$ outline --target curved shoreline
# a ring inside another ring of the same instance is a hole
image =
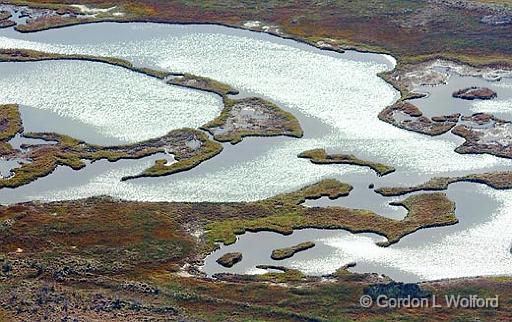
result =
[[[212,133],[210,125],[215,124],[221,119],[238,103],[257,100],[262,107],[271,106],[275,115],[280,116],[277,127],[285,127],[283,131],[268,130],[262,125],[249,131],[239,128],[235,128],[230,135],[239,138],[238,140],[233,139],[232,144],[240,142],[244,136],[261,137],[281,136],[302,137],[303,133],[301,126],[293,114],[283,110],[274,103],[258,97],[253,97],[242,99],[230,99],[227,95],[232,95],[239,91],[226,84],[210,78],[186,73],[176,73],[142,67],[135,66],[129,61],[121,58],[74,54],[59,54],[23,49],[0,49],[0,62],[16,63],[50,61],[84,61],[96,63],[101,63],[125,69],[164,81],[171,86],[177,86],[212,93],[219,96],[222,100],[224,107],[220,115],[206,124],[197,129],[206,133]],[[120,181],[124,181],[146,177],[159,177],[190,170],[199,164],[193,163],[171,172],[167,166],[162,166],[161,162],[156,162],[154,166],[139,174],[122,177]],[[217,155],[222,152],[222,147],[210,153],[209,157],[199,162],[200,163]],[[213,140],[219,142],[226,142],[226,140],[213,135]],[[35,179],[47,176],[56,169],[36,177]],[[185,81],[180,81],[179,77],[183,77]],[[288,134],[287,125],[291,129]]]
[[[152,280],[153,282],[158,281],[167,281],[167,279],[170,279],[175,277],[168,277],[171,276],[175,276],[173,275],[180,276],[178,274],[184,273],[184,269],[180,267],[176,268],[177,267],[172,266],[173,268],[172,269],[167,267],[163,265],[162,265],[156,269],[164,270],[163,274],[160,270],[155,273],[151,272],[157,276],[150,275],[153,279]],[[187,279],[186,278],[185,283],[187,285],[182,288],[188,292],[187,286],[188,288],[191,285],[186,282],[191,282],[192,284],[196,284],[205,288],[209,287],[208,283],[213,280],[211,279],[206,279],[202,280],[198,278],[198,280],[193,280],[198,277],[197,276],[193,276],[193,277]],[[190,296],[186,293],[182,294],[178,292],[171,288],[172,289],[167,291],[167,292],[171,292],[178,293],[178,295],[183,297],[186,300],[190,301],[190,299],[193,299],[194,303],[198,303],[203,300],[208,303],[206,300],[210,300],[213,296],[217,296],[217,293],[212,293],[216,295],[214,295],[211,297],[206,298],[206,297],[203,299],[198,296],[196,297],[192,297],[196,294],[192,292],[194,291],[190,291],[192,295]],[[275,283],[280,283],[285,285],[280,285],[281,288],[286,289],[292,289],[292,293],[295,292],[299,292],[292,288],[293,286],[287,285],[293,283],[293,280],[289,280],[286,278],[281,279],[277,278],[273,278],[268,280],[270,284],[270,282]],[[346,288],[347,287],[351,285],[350,282],[352,278],[352,281],[360,279],[367,278],[371,274],[358,275],[360,274],[352,274],[347,278],[349,282],[343,279],[341,290],[345,290]],[[122,287],[130,287],[136,288],[133,285],[128,283],[128,286],[126,286],[126,284],[122,286],[117,286],[114,281],[110,281],[111,284],[115,285],[119,288],[124,290],[125,288]],[[167,235],[165,235],[159,231],[157,231],[163,235],[158,235],[153,231],[148,229],[148,233],[151,237],[152,235],[159,236],[163,236],[167,237]],[[71,280],[70,285],[75,277],[72,275],[77,273],[73,272],[68,276],[65,275],[65,278],[67,278]],[[319,286],[324,290],[325,290],[333,286],[329,286],[324,282]],[[249,308],[252,304],[248,304],[250,301],[248,301],[239,307],[243,307],[248,310]],[[248,284],[244,284],[246,285],[243,285],[243,290],[251,290],[252,285]],[[160,296],[165,296],[166,294],[165,292],[160,290],[160,286],[161,285],[157,284],[158,286],[157,291],[158,289],[159,294],[164,294]],[[233,287],[230,291],[234,293],[238,290],[232,284],[228,285]],[[224,284],[227,284],[225,280],[228,277],[219,277],[218,279],[224,282]],[[203,204],[201,203],[192,203],[192,207],[196,206],[198,207]],[[93,280],[92,283],[97,283],[96,286],[101,285],[102,281],[97,281]],[[219,301],[215,303],[220,306],[226,303],[219,300]],[[328,282],[337,283],[339,283],[337,279],[333,280],[328,280]],[[294,316],[293,314],[293,317],[300,318],[304,318],[304,315],[300,315]],[[59,212],[57,216],[54,217],[58,218],[63,217],[61,216],[63,215]],[[222,282],[218,283],[217,282],[219,288],[221,288],[223,283]],[[303,281],[307,279],[306,277],[302,278],[301,276],[300,280]],[[140,216],[142,217],[146,217],[147,213],[143,212],[142,212],[144,216]],[[170,212],[165,214],[173,215],[173,214],[172,210]],[[338,296],[341,294],[345,294],[337,292],[336,295]],[[112,256],[114,256],[117,254],[113,251]],[[145,292],[150,292],[145,289],[141,287]],[[156,204],[156,202],[153,206],[157,205],[161,205],[161,203]],[[49,214],[41,214],[46,217]],[[145,267],[144,267],[144,270],[151,270]],[[470,280],[470,278],[464,278],[464,280]],[[322,296],[323,295],[318,292],[318,296]],[[378,316],[380,316],[381,312],[377,312]],[[310,319],[315,319],[314,315],[310,315],[313,317]],[[425,285],[429,285],[427,284],[431,282],[425,282]],[[53,268],[49,267],[48,269],[49,271]],[[358,282],[362,284],[367,282]],[[74,268],[75,270],[74,266],[71,266],[73,270]],[[236,281],[236,277],[232,279]],[[174,282],[179,285],[178,282],[172,281]],[[259,292],[263,292],[262,290],[258,290]],[[348,303],[353,304],[349,301],[346,302]],[[286,305],[286,303],[282,304],[279,305]],[[165,267],[165,271],[163,268],[160,267]],[[376,278],[372,281],[375,282]],[[124,201],[120,201],[121,204]],[[152,243],[148,245],[152,246]],[[56,272],[60,273],[60,270]],[[244,278],[240,278],[241,281]],[[270,290],[273,287],[269,287]],[[286,316],[284,314],[284,312],[282,316]],[[438,227],[436,226],[430,226],[433,227]],[[60,275],[54,275],[57,276],[62,276]],[[156,275],[156,274],[160,274],[161,275]],[[307,292],[305,291],[300,291],[303,292]],[[15,206],[19,206],[21,205],[17,205]],[[187,209],[187,211],[191,211],[189,210]],[[174,264],[172,261],[170,262]],[[73,265],[77,264],[73,263]],[[355,308],[351,308],[352,310]],[[395,313],[393,314],[397,314],[399,313]],[[251,211],[247,212],[250,213]],[[196,291],[195,289],[192,290]],[[95,214],[94,211],[93,214]],[[144,228],[146,228],[145,225]],[[139,271],[136,272],[139,273]],[[229,303],[232,304],[232,302]],[[78,245],[81,246],[83,245]],[[139,292],[142,293],[144,292]],[[353,293],[356,294],[358,293]]]
[[[447,190],[449,185],[460,182],[467,182],[485,185],[493,189],[500,190],[505,190],[512,189],[512,172],[490,172],[488,173],[474,174],[458,177],[435,177],[424,183],[416,186],[404,187],[382,187],[374,190],[375,192],[388,197],[406,195],[413,192],[424,191],[440,191]]]
[[[322,229],[340,229],[355,233],[374,233],[387,238],[386,242],[376,243],[380,246],[386,247],[398,242],[401,238],[423,228],[436,227],[456,224],[458,220],[455,216],[455,204],[442,193],[429,193],[411,196],[400,202],[394,204],[405,207],[409,213],[401,220],[390,219],[364,209],[354,209],[342,207],[305,207],[301,204],[307,199],[313,199],[326,195],[333,199],[349,194],[353,187],[335,180],[331,179],[321,181],[292,193],[283,194],[261,201],[253,203],[267,206],[274,210],[266,215],[248,218],[231,218],[205,226],[210,243],[223,243],[229,245],[236,242],[237,236],[247,232],[271,231],[284,235],[292,234],[294,230],[311,228]],[[333,185],[335,190],[333,195]]]
[[[241,30],[266,34],[288,40],[292,40],[302,44],[309,45],[321,50],[330,51],[338,53],[344,53],[348,50],[363,53],[380,54],[393,56],[390,52],[385,50],[371,50],[358,48],[357,46],[347,46],[339,49],[322,47],[314,42],[294,35],[284,34],[246,27],[241,25],[217,22],[205,22],[197,21],[187,22],[176,20],[154,19],[141,19],[137,18],[124,20],[108,18],[95,21],[77,21],[62,25],[48,26],[43,28],[39,28],[31,30],[22,30],[14,29],[18,32],[23,33],[37,33],[37,32],[63,28],[81,25],[104,23],[118,23],[122,24],[131,23],[150,23],[168,25],[181,25],[185,26],[194,25],[208,25],[224,27]]]
[[[347,154],[328,154],[322,147],[317,149],[307,150],[302,152],[297,155],[298,158],[308,159],[311,163],[320,165],[325,164],[339,164],[354,165],[358,166],[367,167],[373,170],[379,177],[387,175],[396,171],[394,167],[384,164],[373,161],[359,159],[355,155]]]

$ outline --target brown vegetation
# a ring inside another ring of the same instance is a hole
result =
[[[378,114],[379,119],[395,126],[399,128],[427,135],[435,136],[443,134],[451,130],[456,124],[456,122],[452,122],[452,118],[437,118],[435,122],[423,115],[419,108],[409,102],[401,100],[392,105],[387,107]]]

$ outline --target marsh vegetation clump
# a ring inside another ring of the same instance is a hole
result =
[[[281,260],[292,257],[293,256],[297,253],[314,247],[315,243],[309,241],[307,242],[299,243],[299,244],[291,246],[291,247],[276,249],[272,251],[271,258],[275,260]]]

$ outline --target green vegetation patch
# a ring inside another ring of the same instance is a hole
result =
[[[254,218],[235,218],[217,221],[206,225],[208,239],[209,243],[221,242],[227,245],[236,243],[236,236],[246,232],[271,231],[287,235],[292,233],[296,229],[312,228],[323,229],[344,229],[354,233],[367,232],[375,233],[387,238],[387,242],[378,243],[384,247],[397,242],[404,236],[423,228],[450,225],[459,222],[455,216],[455,204],[442,193],[423,194],[411,196],[401,202],[394,203],[393,205],[402,206],[408,210],[408,215],[402,220],[396,220],[380,216],[368,210],[352,209],[340,207],[304,207],[299,204],[308,197],[318,197],[322,195],[329,195],[333,192],[328,188],[324,190],[323,181],[318,185],[313,185],[293,193],[281,195],[255,203],[273,209],[272,214],[267,216]],[[340,195],[339,187],[334,195]]]
[[[78,54],[66,54],[48,53],[34,50],[24,49],[0,49],[0,61],[9,62],[23,62],[36,61],[59,60],[77,60],[103,63],[124,68],[156,78],[163,79],[169,76],[169,72],[142,67],[135,66],[130,62],[126,60],[118,58]]]
[[[2,309],[26,320],[36,317],[78,314],[84,317],[100,317],[104,320],[134,319],[141,320],[149,317],[162,320],[201,318],[210,321],[229,319],[237,321],[303,321],[362,320],[412,319],[427,320],[439,309],[423,310],[363,308],[359,305],[359,299],[366,287],[379,283],[388,283],[390,279],[372,274],[353,274],[345,271],[322,277],[305,276],[300,271],[277,266],[259,266],[270,271],[264,274],[251,276],[227,274],[218,274],[213,278],[205,278],[195,269],[210,249],[204,247],[208,236],[194,234],[207,224],[222,223],[235,218],[242,220],[265,218],[271,222],[273,215],[285,216],[292,213],[314,219],[322,217],[344,222],[343,213],[333,208],[303,209],[298,203],[307,196],[334,195],[349,187],[329,181],[303,188],[287,197],[282,195],[262,201],[231,203],[184,203],[119,201],[109,198],[94,198],[46,203],[32,202],[14,205],[0,206],[0,277],[2,281],[0,301],[10,304]],[[499,294],[500,298],[510,298],[510,279],[476,279],[425,282],[420,285],[442,298],[442,294]],[[427,224],[421,217],[434,218],[449,209],[442,206],[446,201],[441,194],[425,194],[403,201],[411,209],[406,220],[398,221],[387,220],[392,225],[413,228],[411,221]],[[361,217],[359,211],[347,214],[369,227],[384,227],[378,216]],[[467,314],[467,310],[449,309],[441,314],[452,319]],[[500,317],[508,316],[510,303],[503,301],[495,312]],[[476,309],[470,314],[486,317],[486,312]]]
[[[21,116],[19,112],[18,106],[14,104],[9,104],[7,105],[0,105],[0,141],[6,141],[12,138],[17,134],[23,131]]]
[[[159,153],[166,153],[174,155],[176,162],[169,164],[164,160],[157,161],[155,165],[136,176],[160,176],[188,170],[198,165],[205,160],[211,158],[222,151],[222,146],[218,143],[211,141],[205,133],[198,130],[185,128],[172,131],[161,137],[133,144],[107,147],[89,144],[71,137],[54,133],[23,133],[23,137],[43,140],[50,143],[35,145],[25,151],[15,151],[5,141],[0,147],[12,158],[17,158],[29,161],[12,170],[13,176],[0,179],[0,187],[15,188],[29,183],[41,177],[46,176],[51,173],[60,165],[68,166],[75,170],[85,167],[84,159],[94,161],[102,159],[106,159],[112,162],[122,159],[136,159]],[[4,137],[8,138],[21,131],[22,127],[17,105],[9,105],[4,109],[0,109],[0,113],[4,113],[7,121],[0,122],[0,126],[4,125],[5,129],[3,133]]]
[[[194,75],[192,74],[186,73],[181,75],[177,75],[169,79],[168,82],[170,84],[206,91],[212,92],[224,97],[228,95],[235,95],[239,93],[236,89],[233,88],[229,85],[215,80],[207,77],[203,77]]]
[[[128,180],[141,177],[155,177],[168,175],[189,170],[195,167],[201,163],[216,156],[223,150],[222,145],[210,140],[206,134],[200,131],[192,129],[182,129],[169,132],[170,137],[175,137],[181,146],[176,145],[167,151],[174,155],[175,162],[169,164],[166,160],[157,160],[153,166],[134,176],[123,177],[122,180]]]
[[[309,242],[305,242],[285,248],[275,249],[272,251],[271,258],[275,260],[281,260],[292,257],[293,256],[297,253],[314,247],[315,243],[308,241]]]
[[[48,60],[78,60],[95,62],[108,64],[128,69],[132,71],[163,80],[172,85],[183,86],[205,91],[213,92],[223,96],[229,94],[235,94],[238,92],[228,85],[212,79],[191,74],[186,74],[176,77],[176,74],[167,71],[154,69],[145,67],[134,66],[131,62],[120,58],[77,54],[66,54],[48,53],[34,50],[24,49],[0,49],[0,61],[11,62],[45,61]]]
[[[301,281],[306,279],[306,277],[303,273],[296,269],[292,269],[281,266],[267,265],[257,265],[256,268],[268,270],[274,270],[279,272],[269,272],[259,275],[257,275],[257,279],[261,281],[269,281],[275,283],[285,283]]]
[[[383,176],[395,171],[395,168],[384,164],[370,161],[362,160],[353,155],[349,154],[329,154],[323,149],[315,149],[309,150],[303,152],[298,155],[299,158],[303,158],[310,159],[311,162],[317,164],[346,164],[364,166],[369,167],[375,171],[379,176]]]

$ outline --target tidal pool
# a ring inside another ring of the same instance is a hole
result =
[[[365,187],[371,182],[378,186],[418,184],[433,176],[455,175],[509,168],[512,161],[485,155],[459,155],[453,151],[463,140],[450,134],[432,137],[405,131],[378,120],[377,113],[398,99],[398,92],[376,75],[394,67],[394,60],[387,56],[349,51],[343,54],[320,50],[300,43],[263,34],[217,26],[101,23],[52,30],[31,34],[20,34],[10,30],[0,31],[0,48],[25,48],[50,52],[84,54],[120,57],[145,66],[176,72],[188,72],[222,81],[240,90],[244,96],[254,95],[269,99],[297,116],[305,132],[304,138],[247,138],[236,146],[226,144],[222,154],[189,171],[166,177],[120,182],[121,177],[138,173],[153,161],[155,157],[114,163],[97,162],[78,172],[61,168],[50,176],[18,189],[0,191],[0,202],[9,203],[36,199],[47,200],[72,199],[104,194],[125,199],[152,201],[250,201],[269,197],[278,193],[294,190],[323,178],[332,177],[354,185],[354,196],[346,200],[346,206],[372,209],[383,215],[399,218],[405,213],[388,206],[385,200]],[[0,63],[0,101],[16,101],[29,107],[51,112],[93,128],[81,135],[101,144],[117,140],[132,142],[162,134],[173,128],[187,126],[196,127],[216,116],[221,108],[220,99],[215,95],[167,85],[157,80],[120,68],[98,63],[54,61],[35,63]],[[510,221],[512,191],[496,191],[469,184],[462,191],[478,191],[473,197],[494,206],[477,216],[474,211],[460,214],[476,218],[471,226],[456,225],[453,231],[430,229],[424,231],[438,237],[427,239],[418,232],[389,248],[378,248],[370,236],[318,231],[318,238],[325,240],[329,254],[308,261],[306,253],[315,253],[315,249],[299,254],[292,266],[314,274],[331,273],[348,259],[359,262],[355,269],[389,273],[399,279],[425,279],[483,274],[510,274]],[[377,177],[370,169],[343,165],[317,165],[296,157],[299,152],[314,148],[326,148],[331,152],[354,153],[357,157],[393,165],[398,171],[385,177]],[[468,200],[459,199],[458,210],[463,209]],[[484,108],[478,103],[467,103],[471,109]],[[414,246],[405,246],[408,239],[417,241]],[[437,97],[440,87],[433,89],[431,97]],[[55,130],[72,132],[59,124]]]
[[[447,83],[435,86],[421,86],[416,90],[423,93],[428,93],[428,97],[411,100],[411,102],[420,108],[425,115],[430,117],[435,116],[448,115],[456,113],[460,113],[463,115],[470,115],[477,112],[482,112],[491,113],[500,118],[512,120],[512,79],[506,78],[499,81],[487,81],[480,77],[466,76],[461,76],[453,73],[449,75]],[[470,87],[472,86],[483,87],[487,87],[493,90],[497,93],[497,98],[489,100],[476,100],[470,101],[452,97],[452,93],[458,90]]]

